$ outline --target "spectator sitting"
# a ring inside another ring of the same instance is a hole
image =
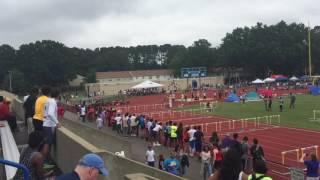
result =
[[[165,160],[164,163],[164,167],[165,171],[166,171],[172,174],[177,175],[179,176],[180,174],[180,165],[179,161],[175,158],[175,152],[171,152],[170,155],[170,157]]]
[[[25,165],[29,170],[30,171],[29,178],[33,180],[36,179],[42,179],[49,176],[54,172],[52,171],[46,172],[43,168],[43,162],[45,158],[44,157],[41,152],[39,152],[40,147],[45,143],[45,140],[43,135],[42,132],[36,131],[31,133],[30,133],[28,141],[28,147],[22,150],[20,157],[19,163]],[[23,171],[19,168],[16,174],[13,179],[16,180],[22,180],[23,178]]]
[[[105,166],[103,159],[99,156],[95,154],[91,153],[83,156],[76,167],[73,172],[62,175],[56,178],[56,180],[94,180],[98,179],[98,175],[101,174],[104,176],[108,176],[108,171]]]
[[[17,129],[16,117],[10,112],[9,107],[10,102],[6,101],[8,102],[5,101],[3,96],[0,96],[0,121],[7,120],[7,121],[9,125],[11,130],[14,131]]]

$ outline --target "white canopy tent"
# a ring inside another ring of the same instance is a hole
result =
[[[163,87],[163,85],[158,83],[153,82],[149,80],[147,80],[143,82],[132,87],[130,88],[135,89],[141,89],[154,88]]]
[[[270,83],[275,81],[275,79],[271,78],[267,77],[269,78],[264,79],[263,81],[266,83]]]
[[[299,79],[295,76],[293,76],[288,80],[293,81],[298,81]]]
[[[254,84],[263,84],[265,82],[260,79],[257,79],[251,82]]]

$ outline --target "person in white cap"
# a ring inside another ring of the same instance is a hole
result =
[[[99,174],[104,175],[102,176],[107,176],[110,174],[109,173],[105,166],[103,159],[98,155],[93,153],[91,153],[83,156],[76,167],[73,172],[62,175],[56,178],[56,180],[94,180],[98,179]]]

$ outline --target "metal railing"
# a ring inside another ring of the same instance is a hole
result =
[[[22,169],[24,177],[24,180],[29,180],[29,171],[24,165],[9,161],[8,160],[0,159],[0,164],[2,164],[15,167],[19,169]]]

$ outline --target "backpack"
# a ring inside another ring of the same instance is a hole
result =
[[[150,128],[151,132],[156,126],[156,124],[157,123],[153,122]]]
[[[169,124],[167,127],[166,125],[165,131],[164,129],[165,134],[170,135],[171,133],[171,129]]]
[[[128,118],[127,123],[130,127],[131,124],[131,118]]]
[[[252,153],[254,159],[258,159],[263,160],[261,149],[261,148],[262,147],[258,146],[254,148],[252,152]]]

